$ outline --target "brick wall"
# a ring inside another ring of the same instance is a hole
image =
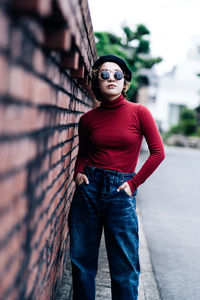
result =
[[[78,147],[77,127],[80,116],[94,106],[90,89],[90,68],[96,56],[96,50],[87,0],[81,1],[67,0],[18,0],[12,1],[0,0],[0,199],[0,299],[32,299],[36,300],[53,299],[57,287],[62,276],[63,266],[68,256],[69,241],[67,219],[70,203],[74,190],[73,173]]]

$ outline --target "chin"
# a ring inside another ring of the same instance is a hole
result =
[[[121,93],[114,91],[110,90],[109,92],[105,93],[105,96],[113,96],[114,98],[114,96],[118,97]]]

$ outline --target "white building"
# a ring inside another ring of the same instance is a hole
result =
[[[151,100],[147,98],[145,103],[152,113],[158,124],[161,129],[165,131],[169,129],[172,125],[176,125],[178,123],[181,109],[183,106],[187,106],[192,109],[198,107],[200,104],[200,77],[197,77],[197,74],[200,73],[200,37],[192,39],[191,46],[188,55],[187,59],[183,62],[175,67],[172,71],[160,77],[158,86],[156,91],[157,91],[156,99]],[[152,89],[151,84],[147,89]]]

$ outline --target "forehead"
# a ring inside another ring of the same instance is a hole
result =
[[[112,70],[110,71],[115,70],[118,69],[116,70],[121,70],[122,72],[122,70],[119,65],[113,62],[106,62],[100,66],[100,70],[105,69]]]

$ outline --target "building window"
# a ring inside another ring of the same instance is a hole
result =
[[[179,123],[181,110],[182,110],[185,105],[181,104],[175,104],[171,103],[170,105],[169,103],[169,125],[170,127],[174,125],[177,125]]]

